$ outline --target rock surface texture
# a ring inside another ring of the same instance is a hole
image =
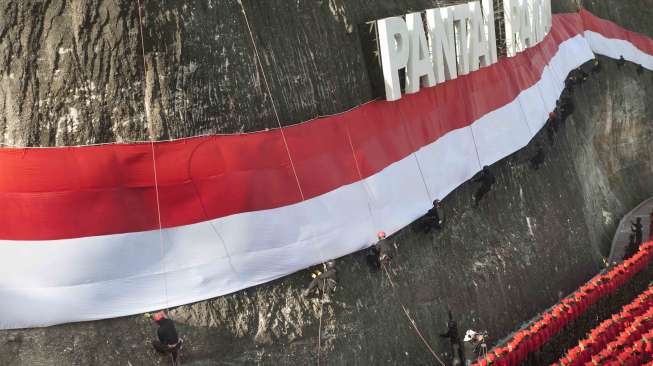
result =
[[[339,260],[340,287],[322,306],[320,299],[305,300],[300,294],[310,278],[302,273],[230,295],[171,310],[185,341],[183,365],[298,365],[319,363],[327,365],[425,365],[434,363],[402,312],[398,299],[405,304],[428,340],[443,358],[450,347],[438,334],[446,331],[447,309],[451,309],[462,333],[467,329],[487,329],[495,341],[599,271],[619,217],[653,193],[653,73],[638,75],[632,63],[620,69],[609,59],[602,59],[603,71],[575,90],[576,110],[550,144],[544,131],[526,148],[493,166],[498,183],[477,209],[472,209],[473,184],[464,184],[444,200],[445,228],[441,233],[424,235],[415,224],[395,234],[397,249],[391,270],[397,286],[396,295],[383,273],[370,273],[360,252]],[[23,146],[49,146],[186,137],[201,134],[260,130],[277,125],[260,68],[256,67],[254,52],[242,11],[244,5],[281,120],[287,125],[322,115],[345,110],[370,99],[372,93],[358,34],[366,21],[440,5],[438,1],[410,0],[360,2],[352,0],[292,1],[146,1],[143,7],[144,66],[136,1],[100,0],[0,0],[0,143]],[[154,333],[148,321],[140,316],[30,330],[0,331],[0,365],[165,365],[170,361],[153,353],[148,344]],[[585,1],[590,12],[653,37],[652,1]],[[546,152],[546,161],[538,171],[527,163],[540,145]],[[568,10],[572,2],[554,1],[557,10]],[[322,337],[318,355],[318,332]]]

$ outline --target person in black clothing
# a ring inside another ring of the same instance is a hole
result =
[[[620,68],[625,64],[625,60],[622,54],[617,62],[617,66]]]
[[[530,160],[531,167],[535,170],[538,170],[545,160],[545,156],[544,149],[540,146],[539,145],[535,154]]]
[[[379,241],[374,245],[368,249],[367,258],[367,262],[372,272],[375,272],[381,269],[382,265],[387,265],[392,258],[390,255],[390,253],[392,246],[386,238],[385,232],[381,231],[376,235]]]
[[[557,102],[557,107],[559,107],[561,103],[564,104],[568,102],[572,98],[573,94],[573,90],[564,89],[561,94],[559,99]]]
[[[638,249],[638,244],[637,246],[635,234],[630,234],[629,237],[629,242],[626,248],[623,259],[625,260],[630,258],[631,257],[636,253]]]
[[[366,261],[367,263],[370,268],[370,272],[375,272],[379,270],[380,268],[380,264],[378,260],[378,251],[375,246],[371,246],[371,247],[367,249],[366,257]]]
[[[549,140],[549,144],[552,146],[554,142],[555,132],[555,127],[552,122],[548,122],[546,126],[547,126],[546,130],[548,139]]]
[[[330,260],[324,264],[325,272],[322,272],[318,270],[313,271],[312,276],[313,279],[306,290],[305,289],[302,295],[306,297],[314,293],[317,288],[323,293],[330,292],[335,292],[337,284],[337,277],[336,264],[335,260]]]
[[[475,182],[480,182],[481,184],[475,193],[473,197],[474,201],[474,206],[477,207],[481,199],[490,191],[492,186],[496,180],[495,176],[490,171],[488,166],[484,166],[478,177],[473,180]]]
[[[637,74],[639,75],[643,74],[644,70],[643,66],[640,64],[639,66],[638,64],[637,70]]]
[[[573,74],[566,79],[565,80],[565,89],[563,90],[567,90],[569,92],[573,92],[574,86],[576,85],[578,81],[577,77]]]
[[[642,244],[643,240],[643,226],[641,222],[641,218],[637,216],[635,224],[631,222],[631,231],[634,233],[637,246],[639,247]]]
[[[554,137],[558,130],[559,125],[558,124],[558,116],[556,112],[555,111],[549,113],[549,118],[546,123],[547,129],[547,134],[549,141],[550,145],[553,145],[554,141]]]
[[[561,114],[561,121],[566,121],[567,117],[571,115],[574,112],[575,106],[573,102],[570,98],[563,100],[561,106],[560,110]]]
[[[601,70],[601,65],[599,60],[594,58],[592,68],[592,73],[595,74],[599,73]]]
[[[433,201],[433,207],[425,214],[424,219],[424,231],[427,233],[432,230],[430,229],[441,230],[443,221],[442,220],[439,213],[440,201],[437,199]]]
[[[390,252],[392,248],[391,244],[387,238],[385,232],[379,232],[377,236],[378,236],[379,240],[375,245],[378,254],[378,258],[379,266],[388,264],[392,258]]]
[[[158,325],[157,334],[157,340],[153,340],[152,343],[153,348],[158,352],[162,354],[170,354],[173,361],[173,365],[176,365],[178,361],[180,348],[183,342],[179,337],[173,321],[167,317],[163,310],[154,314],[151,318]]]
[[[463,345],[459,336],[457,322],[453,319],[451,311],[449,311],[449,320],[447,326],[447,332],[440,334],[440,337],[445,338],[449,338],[450,343],[451,347],[451,363],[456,365],[455,359],[458,355],[460,365],[465,365],[464,349]]]

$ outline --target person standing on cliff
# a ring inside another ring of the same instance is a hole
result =
[[[178,335],[174,322],[166,316],[165,312],[160,311],[150,316],[149,312],[144,315],[148,318],[150,318],[158,325],[157,334],[157,339],[152,341],[151,343],[154,349],[159,353],[165,355],[170,355],[173,365],[177,365],[179,360],[179,354],[183,341]]]
[[[496,181],[495,177],[490,170],[488,166],[484,166],[478,177],[473,180],[475,182],[480,182],[481,184],[477,190],[474,194],[473,198],[474,202],[474,206],[477,207],[481,199],[490,191],[492,186]]]
[[[641,245],[643,241],[643,226],[641,222],[641,218],[637,217],[635,223],[631,222],[631,232],[633,232],[634,233],[637,246]]]
[[[635,234],[630,234],[629,237],[629,243],[627,244],[625,252],[623,258],[624,260],[628,259],[634,255],[637,251],[637,246],[638,248],[637,242],[636,244]]]
[[[453,319],[451,311],[448,311],[449,319],[447,326],[447,332],[440,334],[440,337],[445,338],[449,338],[451,349],[451,361],[452,365],[458,364],[463,365],[465,364],[465,358],[464,354],[463,345],[459,336],[457,322]],[[456,355],[458,358],[459,362],[456,362]]]

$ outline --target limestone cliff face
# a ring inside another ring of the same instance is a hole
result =
[[[544,132],[523,150],[494,165],[498,183],[478,210],[471,209],[472,184],[464,184],[445,200],[446,229],[435,235],[425,235],[412,226],[395,235],[398,249],[392,266],[399,295],[437,351],[444,355],[449,345],[437,336],[445,330],[448,307],[459,321],[461,329],[487,329],[496,340],[597,272],[618,219],[640,201],[653,194],[653,74],[638,75],[629,63],[621,69],[605,58],[603,72],[576,89],[576,111],[550,145]],[[10,144],[44,146],[181,137],[207,133],[257,130],[276,125],[243,17],[239,1],[146,1],[144,20],[145,60],[147,73],[143,73],[137,6],[131,1],[103,0],[0,1],[0,141]],[[346,109],[372,97],[357,33],[361,22],[438,5],[437,1],[358,2],[351,0],[244,2],[282,121],[287,124]],[[316,363],[321,301],[304,299],[299,295],[309,278],[300,272],[280,280],[209,301],[176,308],[172,312],[185,339],[184,365],[243,364],[295,365]],[[339,260],[340,289],[323,305],[321,365],[430,365],[432,360],[408,324],[385,276],[369,272],[360,253]],[[0,365],[144,365],[167,364],[147,347],[153,332],[145,318],[132,317],[30,330],[0,332]],[[591,11],[653,37],[650,0],[644,0],[639,7],[623,1],[585,2]],[[539,144],[545,148],[547,162],[536,172],[526,163]],[[570,4],[558,0],[558,10]]]
[[[246,13],[282,124],[291,124],[326,114],[341,112],[372,98],[357,26],[369,20],[462,1],[412,0],[360,3],[346,0],[274,1],[238,1],[206,0],[189,2],[180,0],[143,1],[140,22],[137,0],[1,0],[0,18],[0,142],[23,146],[55,146],[186,137],[200,134],[254,131],[277,126],[245,20]]]

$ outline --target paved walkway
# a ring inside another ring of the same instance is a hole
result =
[[[653,196],[647,200],[643,202],[630,212],[623,217],[619,224],[612,243],[609,259],[609,263],[618,263],[622,261],[627,246],[629,242],[629,236],[631,232],[631,222],[635,221],[637,217],[641,217],[643,226],[643,241],[646,242],[650,236],[650,215],[653,210]]]

